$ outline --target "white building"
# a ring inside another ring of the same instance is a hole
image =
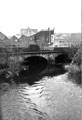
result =
[[[57,33],[52,36],[51,37],[51,41],[52,45],[51,43],[50,47],[71,47],[71,43],[70,39],[71,35],[69,34],[64,34],[60,33],[62,34]]]
[[[70,45],[69,41],[61,40],[55,40],[52,46],[57,47],[70,47]]]
[[[21,35],[24,35],[28,37],[29,36],[36,34],[38,31],[37,29],[32,29],[29,27],[26,29],[21,29],[20,33],[21,31]]]

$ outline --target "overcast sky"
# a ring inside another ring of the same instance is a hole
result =
[[[43,29],[47,29],[49,26],[51,29],[55,28],[55,32],[67,32],[65,33],[74,32],[81,32],[81,0],[0,0],[0,31],[8,36],[13,36],[11,35],[19,34],[21,28],[28,28],[28,27],[32,28],[36,28],[40,30]]]

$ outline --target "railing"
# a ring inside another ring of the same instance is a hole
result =
[[[4,54],[9,55],[22,55],[35,54],[50,54],[59,53],[63,53],[65,51],[60,51],[56,50],[58,51],[50,50],[39,50],[41,51],[36,51],[24,52],[10,52],[4,53],[0,53],[0,55],[6,55]]]

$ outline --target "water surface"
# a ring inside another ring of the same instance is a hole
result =
[[[13,84],[12,86],[10,85],[6,85],[6,92],[2,91],[3,94],[1,94],[1,110],[2,110],[1,114],[3,118],[3,120],[81,120],[82,116],[82,89],[78,86],[75,85],[75,84],[68,80],[68,73],[67,73],[53,77],[47,77],[47,76],[42,78],[33,85],[28,85],[27,83],[21,84]]]

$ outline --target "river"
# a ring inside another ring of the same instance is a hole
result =
[[[81,88],[70,81],[69,81],[68,77],[68,73],[64,73],[64,74],[56,76],[50,77],[47,76],[42,78],[33,85],[28,85],[27,83],[23,84],[17,84],[13,83],[13,85],[5,84],[4,84],[2,88],[0,100],[1,108],[1,112],[2,120],[82,120],[82,88]]]

